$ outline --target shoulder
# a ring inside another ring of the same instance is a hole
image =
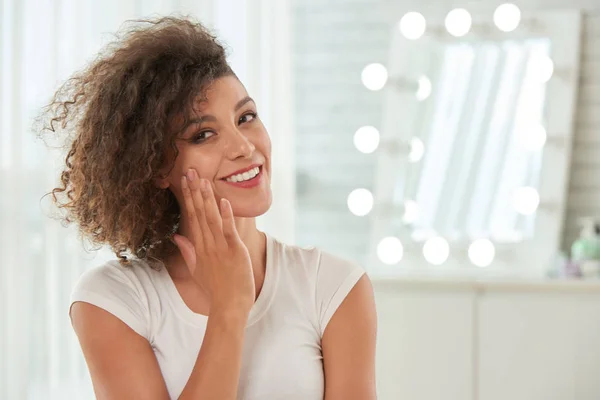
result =
[[[109,296],[115,298],[134,295],[137,297],[143,298],[154,294],[156,281],[160,278],[160,273],[158,268],[154,269],[147,262],[139,260],[133,260],[125,266],[116,260],[113,260],[92,268],[84,272],[77,281],[72,292],[72,296],[82,292],[91,292]]]
[[[117,261],[109,261],[91,268],[82,273],[75,285],[74,290],[88,290],[93,289],[114,283],[126,285],[130,284],[132,279],[136,274],[131,271],[132,266],[123,266]]]
[[[140,335],[149,338],[150,334],[151,310],[151,303],[156,295],[155,282],[160,272],[151,268],[149,264],[139,260],[132,260],[130,264],[124,265],[115,260],[107,262],[84,272],[77,281],[71,293],[70,305],[79,302],[85,302],[101,308],[119,318]]]
[[[295,273],[294,285],[298,285],[301,280],[306,281],[310,287],[317,317],[317,322],[321,336],[329,321],[338,308],[363,275],[365,275],[365,271],[360,264],[315,247],[304,247],[276,242],[275,246],[279,249],[278,253],[282,267],[291,273]]]
[[[274,257],[277,262],[286,264],[289,266],[301,266],[307,268],[315,264],[320,256],[320,250],[314,247],[305,247],[297,245],[285,243],[275,238],[269,238],[271,243],[272,251],[270,255]]]
[[[279,258],[279,261],[288,267],[301,267],[312,275],[327,279],[329,275],[338,276],[350,273],[362,274],[364,271],[358,263],[313,246],[302,246],[289,244],[273,239],[275,251],[275,257]]]

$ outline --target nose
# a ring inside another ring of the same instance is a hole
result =
[[[240,157],[247,158],[251,157],[255,149],[255,147],[251,141],[242,133],[238,129],[233,129],[228,136],[225,145],[225,152],[228,158],[233,160]]]

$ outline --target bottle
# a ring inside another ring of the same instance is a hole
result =
[[[593,217],[580,218],[580,223],[582,226],[580,236],[573,244],[571,248],[571,258],[579,267],[582,278],[600,278],[600,223]]]

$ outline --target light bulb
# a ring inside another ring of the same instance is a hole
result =
[[[354,214],[358,216],[363,216],[368,214],[371,210],[373,206],[373,196],[371,192],[366,189],[360,188],[352,191],[349,195],[347,199],[347,204],[350,211]]]
[[[511,32],[517,28],[521,20],[521,13],[520,9],[515,5],[510,3],[506,3],[497,7],[494,13],[493,18],[495,24],[501,31],[506,32]]]
[[[423,101],[428,98],[431,94],[432,90],[432,86],[431,81],[425,76],[423,76],[419,78],[418,83],[418,89],[416,93],[416,97],[418,101]]]
[[[402,34],[408,39],[415,40],[421,37],[424,33],[426,29],[426,21],[423,15],[417,12],[409,12],[401,18],[399,24],[399,28]]]
[[[545,129],[542,124],[532,124],[527,126],[518,133],[518,140],[521,146],[525,149],[531,151],[537,151],[543,148],[546,142],[547,138],[547,134]]]
[[[354,137],[354,144],[357,149],[361,152],[367,154],[374,152],[377,148],[379,144],[380,138],[379,131],[375,127],[371,126],[363,126],[356,131]]]
[[[423,246],[423,254],[426,260],[430,263],[434,265],[440,265],[444,263],[447,259],[449,255],[449,243],[443,238],[438,236],[428,239]]]
[[[528,70],[527,74],[530,80],[536,81],[540,83],[544,83],[548,82],[551,78],[554,72],[554,64],[551,58],[547,56],[538,56],[529,61]]]
[[[408,156],[409,162],[414,163],[415,163],[421,160],[424,154],[424,145],[421,139],[414,137],[411,139],[410,146],[410,152]]]
[[[493,244],[490,240],[486,239],[477,239],[469,246],[468,253],[469,258],[473,264],[480,267],[484,267],[489,266],[492,262],[495,256],[495,248]]]
[[[402,259],[403,255],[403,247],[401,242],[398,238],[394,237],[386,237],[380,241],[377,247],[377,253],[378,257],[382,262],[386,264],[391,265],[398,263]]]
[[[465,35],[470,31],[472,23],[472,18],[469,12],[464,9],[458,8],[453,10],[448,13],[445,19],[445,25],[448,32],[452,35],[456,37],[461,37]]]
[[[362,74],[362,81],[365,87],[366,87],[370,90],[375,91],[381,90],[385,85],[387,81],[388,77],[388,73],[386,67],[381,64],[377,63],[373,63],[368,65],[363,69]]]
[[[522,187],[515,191],[513,198],[513,206],[517,212],[523,215],[530,215],[534,213],[537,209],[539,205],[540,201],[540,197],[538,192],[535,188],[531,187]]]

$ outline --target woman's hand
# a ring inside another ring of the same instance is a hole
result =
[[[191,168],[181,181],[185,206],[182,217],[186,220],[190,233],[188,238],[175,234],[174,240],[180,250],[188,268],[196,283],[209,294],[211,313],[238,311],[248,314],[255,300],[255,287],[249,251],[241,239],[237,231],[231,206],[228,200],[222,199],[218,208],[210,183],[204,179],[200,179],[196,171]]]

